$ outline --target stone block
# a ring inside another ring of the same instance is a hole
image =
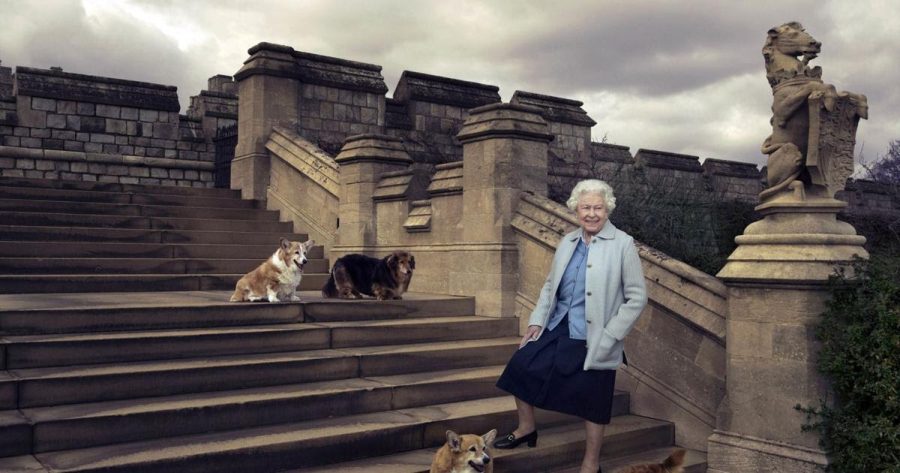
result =
[[[50,137],[54,139],[72,140],[76,140],[76,134],[74,131],[56,130],[52,130]]]
[[[84,144],[84,151],[90,153],[98,153],[102,152],[102,144],[89,142]]]
[[[66,128],[70,130],[81,131],[81,117],[77,115],[66,115]]]
[[[166,158],[173,159],[178,157],[178,151],[174,149],[165,149],[164,152],[164,157]]]
[[[124,165],[108,165],[107,169],[107,173],[111,175],[118,176],[127,176],[129,173],[129,167]]]
[[[82,174],[82,179],[83,181],[96,182],[98,178],[96,175],[90,174]]]
[[[150,173],[149,169],[145,167],[130,167],[128,173],[130,176],[143,177],[149,177]]]
[[[23,137],[19,139],[22,147],[31,148],[41,148],[42,144],[42,140],[39,138],[27,138]]]
[[[140,184],[149,185],[160,185],[160,179],[152,178],[140,178],[139,181]]]
[[[170,170],[169,171],[169,176],[174,179],[184,179],[184,170],[178,169],[172,169]]]
[[[76,151],[83,152],[85,143],[78,141],[66,140],[64,144],[64,149],[70,151]]]
[[[119,178],[119,183],[126,184],[139,184],[139,178],[135,177],[127,176],[123,176]]]
[[[62,161],[55,161],[55,170],[60,172],[65,171],[69,171],[71,163],[70,162]]]
[[[76,134],[76,139],[79,141],[85,142],[90,141],[90,135],[91,134],[87,133],[80,132]]]
[[[101,163],[95,163],[91,162],[93,163],[88,163],[88,171],[93,174],[106,174],[108,169],[108,165]]]
[[[90,103],[78,102],[77,105],[77,114],[85,116],[91,116],[95,114],[95,104]]]
[[[135,108],[129,107],[122,107],[120,117],[125,120],[139,120],[139,110]]]
[[[185,170],[185,174],[184,175],[185,179],[192,180],[197,180],[199,179],[199,175],[198,171],[194,170]]]
[[[98,104],[96,107],[96,115],[101,117],[118,119],[121,115],[121,107],[112,105]]]
[[[113,119],[106,119],[105,124],[105,129],[106,133],[122,135],[126,134],[127,126],[127,122],[123,120]],[[49,122],[49,116],[48,118],[48,124]]]
[[[117,135],[115,138],[115,144],[120,145],[128,145],[129,143],[129,137],[124,135]]]
[[[30,135],[30,128],[23,127],[19,126],[21,127],[14,127],[14,133],[13,131],[14,136],[25,137],[31,136]]]
[[[115,144],[115,136],[109,134],[97,133],[91,133],[91,142],[95,143],[106,144]]]
[[[2,172],[2,176],[7,177],[25,177],[25,171],[21,169],[3,169]]]
[[[77,102],[64,100],[57,100],[57,107],[56,112],[62,114],[77,114]]]
[[[33,138],[51,138],[51,130],[46,128],[32,128],[30,131],[30,136]]]
[[[118,154],[119,150],[117,145],[115,144],[103,144],[102,147],[102,152],[108,154]]]
[[[43,178],[44,173],[43,171],[35,170],[26,170],[25,172],[25,176],[23,177],[38,179]]]
[[[150,171],[150,176],[156,178],[168,178],[169,174],[168,170],[161,168],[151,168]]]
[[[19,137],[11,136],[3,136],[1,141],[4,146],[20,147],[20,139]],[[7,158],[2,158],[5,159]]]
[[[141,109],[139,112],[139,117],[142,122],[155,122],[159,120],[159,112],[155,110],[147,110]]]
[[[51,171],[55,170],[54,161],[44,160],[35,160],[35,169],[43,171]]]
[[[61,172],[60,175],[61,179],[66,180],[81,180],[81,175],[79,174],[65,172]]]
[[[97,133],[103,133],[106,129],[106,119],[99,117],[81,117],[81,121],[79,130],[84,132]]]
[[[57,108],[57,101],[54,99],[50,99],[38,97],[33,97],[31,107],[35,110],[47,111],[56,112]]]
[[[82,173],[86,173],[90,170],[89,169],[88,163],[84,162],[72,162],[71,165],[71,169],[70,167],[71,172]]]
[[[146,149],[146,156],[149,157],[157,157],[161,158],[164,154],[164,150],[162,148],[152,147]]]
[[[114,176],[106,175],[102,175],[101,173],[98,178],[98,182],[105,183],[118,183],[118,177]]]
[[[153,128],[153,132],[152,136],[157,139],[174,140],[178,140],[178,128],[176,124],[156,124]]]

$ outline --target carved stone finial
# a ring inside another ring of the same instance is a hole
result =
[[[765,60],[766,75],[773,91],[772,120],[772,134],[764,141],[761,151],[769,156],[767,166],[769,188],[760,193],[762,204],[770,202],[781,195],[833,197],[835,192],[842,190],[853,168],[853,151],[856,128],[859,118],[867,118],[867,98],[863,95],[836,91],[835,87],[822,81],[820,67],[809,67],[809,61],[816,58],[821,49],[821,43],[806,32],[800,23],[790,22],[769,30],[762,52]],[[803,192],[797,193],[794,181],[802,184]]]

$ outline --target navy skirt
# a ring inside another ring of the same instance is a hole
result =
[[[587,350],[585,341],[569,338],[568,321],[566,317],[551,331],[543,333],[538,340],[530,342],[515,352],[496,384],[499,388],[536,407],[577,416],[596,424],[609,424],[611,416],[616,370],[583,370]]]

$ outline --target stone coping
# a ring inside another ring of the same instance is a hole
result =
[[[707,174],[726,176],[758,179],[760,176],[760,172],[756,164],[708,158],[703,162],[702,167]]]
[[[0,157],[5,157],[21,159],[39,159],[59,161],[75,161],[133,166],[139,166],[207,171],[214,171],[214,163],[206,161],[197,161],[125,155],[44,149],[0,146]]]
[[[579,126],[592,127],[597,123],[588,116],[586,111],[582,108],[583,102],[564,98],[516,90],[509,103],[528,105],[541,109],[541,115],[548,121],[571,124]]]
[[[24,67],[16,67],[16,91],[19,96],[30,96],[63,100],[76,101],[172,112],[178,112],[180,108],[176,87],[151,83],[78,74]]]
[[[206,96],[220,98],[230,99],[237,100],[239,95],[232,93],[222,92],[206,90],[201,90],[199,96]]]
[[[691,172],[702,173],[703,169],[700,164],[698,156],[688,155],[657,150],[639,149],[634,158],[636,164],[648,167],[679,170]]]
[[[404,71],[395,89],[393,98],[402,102],[419,101],[456,106],[467,109],[493,103],[500,102],[499,87],[490,85],[416,72],[410,71]]]
[[[634,160],[630,153],[630,148],[627,146],[605,143],[591,142],[591,155],[592,159],[607,162],[613,162],[633,164]]]

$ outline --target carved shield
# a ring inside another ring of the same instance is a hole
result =
[[[827,189],[829,197],[833,197],[835,193],[844,189],[847,179],[852,175],[854,168],[854,151],[857,126],[860,118],[857,105],[848,97],[837,97],[833,111],[825,110],[822,98],[809,99],[809,138],[806,164],[813,184],[823,186]]]

